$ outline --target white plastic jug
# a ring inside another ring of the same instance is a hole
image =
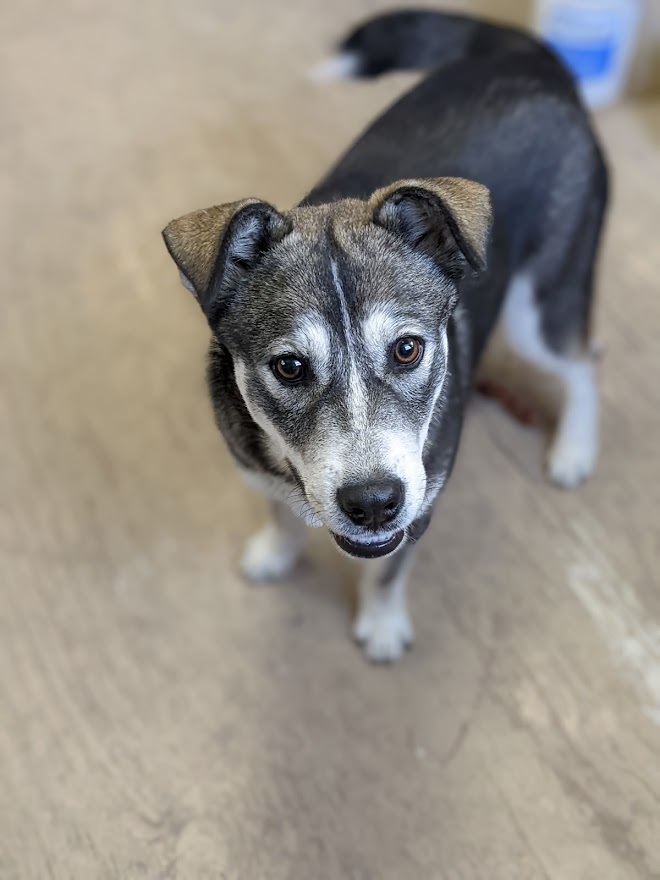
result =
[[[603,106],[616,100],[623,90],[636,40],[641,13],[642,0],[536,0],[536,23],[539,34],[557,53],[572,71],[588,104],[593,107]]]

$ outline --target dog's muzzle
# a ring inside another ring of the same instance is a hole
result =
[[[376,536],[387,529],[383,528],[394,523],[404,504],[405,490],[402,481],[395,477],[386,475],[364,482],[344,485],[337,490],[336,497],[339,508],[352,525],[364,531],[364,539],[344,536],[333,532],[334,539],[340,549],[351,556],[368,559],[378,558],[394,552],[402,542],[404,535],[403,530],[395,532],[385,539],[379,540]]]

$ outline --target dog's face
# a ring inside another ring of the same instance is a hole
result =
[[[276,457],[290,466],[308,504],[309,517],[329,528],[340,548],[351,555],[373,557],[395,552],[424,503],[427,485],[423,456],[429,425],[440,401],[448,364],[447,322],[457,299],[457,283],[468,265],[479,269],[483,263],[490,220],[488,192],[478,184],[450,179],[404,182],[375,193],[369,201],[346,200],[329,205],[297,208],[283,215],[265,203],[251,200],[193,214],[172,223],[165,231],[165,239],[187,286],[197,295],[217,340],[231,355],[237,387],[252,418],[264,432]]]

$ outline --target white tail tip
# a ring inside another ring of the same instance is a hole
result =
[[[349,79],[357,75],[359,67],[359,57],[356,53],[348,52],[344,52],[333,56],[325,60],[311,70],[309,76],[311,80],[318,83],[342,79]]]

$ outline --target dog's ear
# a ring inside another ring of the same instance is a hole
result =
[[[270,204],[256,199],[245,199],[188,214],[170,222],[162,234],[168,250],[179,269],[184,286],[195,295],[208,319],[211,320],[219,301],[226,297],[245,273],[249,272],[268,248],[281,239],[291,230],[291,223]]]
[[[462,278],[467,264],[479,272],[485,268],[488,243],[492,219],[489,190],[481,184],[459,178],[405,179],[375,192],[369,201],[374,222],[404,239],[410,246],[431,256],[454,278]]]

